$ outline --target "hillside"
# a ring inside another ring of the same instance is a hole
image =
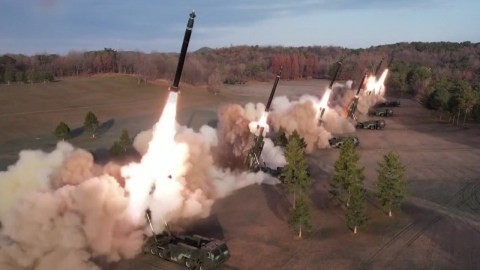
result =
[[[253,80],[258,81],[271,81],[282,65],[283,67],[282,80],[295,80],[313,78],[329,78],[335,69],[335,64],[343,56],[343,63],[339,79],[358,81],[366,70],[370,72],[377,69],[381,58],[385,59],[381,70],[388,66],[390,70],[386,85],[390,91],[402,96],[411,95],[421,98],[430,108],[446,110],[454,115],[458,111],[460,102],[459,96],[468,92],[468,102],[463,101],[462,111],[480,115],[480,110],[476,104],[480,104],[480,43],[464,42],[460,43],[442,42],[424,43],[420,42],[400,43],[372,47],[365,49],[352,49],[337,47],[281,47],[241,46],[215,49],[203,48],[187,56],[182,76],[182,82],[193,85],[208,84],[212,89],[224,83],[235,84]],[[0,58],[0,82],[14,84],[20,82],[42,82],[58,78],[109,73],[132,74],[145,81],[159,79],[170,79],[174,77],[179,54],[163,53],[122,52],[106,48],[102,51],[80,52],[72,52],[66,55],[5,55]],[[446,87],[447,94],[436,91]],[[441,98],[434,96],[442,94]]]

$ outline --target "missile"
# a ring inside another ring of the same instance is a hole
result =
[[[256,129],[260,129],[259,135],[254,135],[254,140],[253,145],[249,152],[247,156],[246,164],[250,170],[254,170],[255,171],[259,170],[261,166],[260,161],[261,154],[263,150],[264,144],[263,132],[265,127],[258,124]],[[279,71],[277,75],[264,111],[264,115],[262,116],[267,116],[272,101],[283,69],[283,65]]]
[[[382,57],[382,58],[377,67],[375,71],[374,72],[374,76],[377,76],[379,72],[383,62],[385,58],[386,57]]]
[[[343,59],[344,61],[344,56],[342,56],[340,60],[338,62],[338,66],[333,77],[332,78],[331,82],[330,82],[329,86],[330,90],[332,88],[334,83],[338,76],[342,65]]]
[[[194,20],[196,16],[194,11],[191,12],[190,15],[187,25],[180,54],[176,72],[173,84],[169,89],[173,92],[179,92],[179,86],[180,78],[182,73],[185,60],[188,47],[190,39],[194,24]]]
[[[266,112],[268,112],[276,90],[279,80],[280,79],[283,68],[283,66],[281,66],[279,71],[277,75],[273,86],[268,100],[266,104],[265,111]]]
[[[273,98],[282,72],[283,68],[283,66],[281,66],[279,72],[278,72],[273,86],[268,100],[266,104],[264,115],[268,114]],[[259,123],[257,126],[257,129],[260,128],[260,132],[262,135],[264,128],[265,127],[261,127],[261,129]]]

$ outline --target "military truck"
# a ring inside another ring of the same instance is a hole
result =
[[[386,102],[381,102],[377,104],[376,103],[376,107],[400,107],[400,101],[384,101]]]
[[[151,223],[149,210],[147,210],[146,215],[154,236],[148,239],[144,249],[148,250],[150,254],[157,256],[162,259],[174,262],[185,266],[190,269],[207,270],[215,269],[226,262],[231,257],[227,246],[225,242],[217,239],[204,237],[196,234],[191,236],[185,235],[173,235],[170,231],[167,224],[165,232],[161,234],[155,234]]]
[[[340,148],[344,141],[344,140],[348,139],[352,140],[355,147],[357,147],[359,144],[359,138],[355,136],[350,137],[348,136],[337,136],[339,137],[334,137],[328,140],[331,147]]]
[[[357,122],[356,127],[356,129],[367,129],[376,130],[385,128],[386,124],[384,120],[370,120],[362,122]]]
[[[380,116],[385,117],[392,116],[393,114],[393,110],[389,108],[380,108],[382,109],[378,109],[370,110],[368,113],[369,116]]]
[[[261,170],[273,176],[273,177],[277,177],[280,180],[285,183],[284,178],[282,174],[283,167],[277,167],[277,169],[272,169],[265,166],[266,167],[262,167]],[[309,168],[307,168],[307,176],[309,177],[311,176]]]

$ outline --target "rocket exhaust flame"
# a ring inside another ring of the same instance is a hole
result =
[[[317,119],[318,117],[319,121],[322,121],[323,117],[325,113],[328,109],[328,102],[330,98],[331,92],[332,92],[331,88],[327,88],[321,100],[317,106],[316,105],[317,115]]]
[[[386,79],[386,77],[388,74],[389,69],[385,69],[381,76],[380,77],[377,81],[375,87],[375,94],[382,94],[383,87]]]
[[[274,97],[276,89],[282,73],[283,67],[284,66],[281,66],[277,75],[273,86],[268,100],[266,104],[265,109],[262,115],[257,123],[257,129],[260,132],[256,135],[260,134],[265,137],[264,131],[268,134],[269,128],[267,124],[268,115],[272,101]]]
[[[321,122],[323,117],[325,113],[328,108],[328,103],[333,86],[333,85],[337,78],[340,72],[342,65],[343,59],[344,61],[345,56],[342,56],[338,62],[338,65],[336,70],[331,80],[329,85],[326,90],[319,104],[314,105],[316,109],[317,113],[316,114],[316,118]]]
[[[184,158],[185,151],[182,151],[185,146],[175,143],[177,103],[179,91],[179,84],[194,23],[195,13],[193,10],[189,16],[173,84],[169,89],[169,94],[161,116],[157,123],[153,128],[153,134],[146,153],[142,158],[141,163],[122,168],[122,176],[129,180],[125,186],[129,191],[131,199],[127,210],[133,221],[137,222],[141,219],[142,213],[146,208],[149,202],[148,189],[154,188],[153,192],[153,197],[168,199],[174,194],[178,194],[182,189],[181,184],[177,181],[178,173],[177,169]],[[155,213],[164,216],[175,209],[178,205],[172,204],[170,208],[161,213]],[[163,188],[155,188],[157,186],[161,186]]]
[[[133,146],[143,157],[139,164],[134,162],[124,166],[110,163],[103,167],[94,163],[94,158],[88,151],[77,149],[65,142],[59,142],[55,151],[48,153],[38,150],[25,150],[21,152],[19,161],[5,172],[0,172],[0,218],[2,225],[0,236],[0,269],[101,269],[94,263],[98,260],[108,263],[133,258],[141,252],[145,234],[159,233],[168,229],[167,224],[182,225],[195,219],[208,217],[215,200],[227,196],[236,190],[252,184],[278,184],[279,181],[262,172],[258,173],[245,172],[240,173],[219,169],[214,162],[212,150],[217,150],[219,139],[215,129],[203,125],[198,133],[185,127],[176,128],[175,121],[179,79],[176,79],[170,92],[161,117],[153,129],[139,133],[135,138]],[[152,212],[147,218],[143,216],[148,209]],[[153,228],[152,232],[148,229],[147,220]]]
[[[269,129],[267,122],[268,115],[273,98],[283,69],[282,65],[277,75],[264,111],[258,122],[256,123],[257,129],[254,134],[254,140],[253,145],[249,152],[247,156],[246,162],[247,166],[250,170],[256,171],[257,169],[261,169],[262,165],[260,160],[265,142],[264,141],[264,136],[268,133]],[[248,125],[255,125],[255,122],[252,122]]]

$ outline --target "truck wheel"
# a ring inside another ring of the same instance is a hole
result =
[[[155,247],[151,247],[150,249],[150,253],[153,255],[156,255],[158,251],[159,250]]]
[[[200,265],[199,268],[199,270],[206,270],[206,268],[202,265]]]
[[[369,129],[374,130],[375,128],[375,126],[371,125],[369,128]]]
[[[186,261],[185,259],[185,266],[188,268],[192,268],[193,264],[192,263],[188,258]]]
[[[165,255],[164,251],[160,249],[158,252],[158,256],[163,259],[165,259]]]

